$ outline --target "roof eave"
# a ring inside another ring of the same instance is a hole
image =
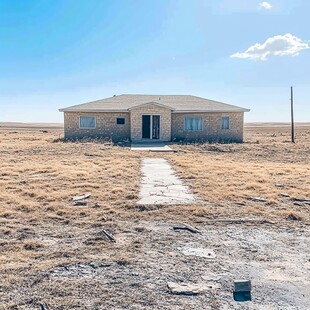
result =
[[[224,110],[226,109],[220,110],[175,110],[171,112],[173,113],[230,113],[245,112],[249,112],[250,110],[251,109],[239,108],[241,109],[231,110]]]
[[[106,113],[110,112],[121,113],[128,113],[130,112],[126,109],[111,109],[107,110],[97,109],[73,109],[63,108],[58,110],[61,112],[75,112],[92,113]]]
[[[119,113],[129,113],[132,109],[133,108],[127,109],[111,109],[107,110],[99,109],[77,109],[63,108],[58,110],[61,112],[72,112],[93,113],[110,113],[108,112],[114,113],[112,112]],[[226,109],[220,110],[176,110],[169,108],[170,109],[172,113],[224,113],[245,112],[249,112],[250,110],[251,109],[239,108],[241,109],[231,110],[224,110]]]

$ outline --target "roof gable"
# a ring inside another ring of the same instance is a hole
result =
[[[137,109],[148,106],[149,105],[153,105],[164,108],[168,109],[172,111],[175,109],[171,107],[157,102],[151,101],[153,102],[150,102],[139,104],[130,108],[128,108],[129,111]]]

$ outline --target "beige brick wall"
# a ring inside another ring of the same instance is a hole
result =
[[[191,140],[230,141],[243,142],[243,112],[239,113],[172,113],[169,109],[155,105],[149,105],[134,109],[127,113],[88,113],[64,112],[65,139],[76,139],[85,137],[98,138],[111,138],[116,141],[131,139],[134,141],[142,141],[142,115],[160,115],[160,141],[183,140]],[[185,117],[203,117],[203,131],[184,131],[184,123]],[[79,116],[96,116],[96,129],[79,129]],[[230,129],[221,129],[221,116],[230,116]],[[125,125],[116,125],[116,117],[125,117]]]
[[[131,110],[131,137],[132,141],[142,141],[142,115],[160,115],[160,141],[171,141],[171,110],[154,104],[150,104],[148,105],[139,107]]]
[[[196,113],[198,114],[190,113],[172,113],[172,140],[205,140],[216,141],[220,140],[224,141],[228,141],[243,142],[243,129],[244,115],[243,111],[238,113]],[[185,131],[184,128],[185,117],[202,117],[203,121],[202,131]],[[221,118],[221,117],[230,116],[230,129],[221,129]]]
[[[65,139],[77,139],[85,137],[96,138],[110,138],[116,141],[130,139],[130,113],[90,113],[64,112],[64,121]],[[96,116],[96,129],[79,129],[79,116]],[[115,120],[119,117],[125,118],[125,125],[117,125]]]

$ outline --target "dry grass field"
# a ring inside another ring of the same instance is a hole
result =
[[[217,205],[212,215],[218,216],[220,211],[226,216],[233,214],[240,216],[262,215],[267,218],[276,217],[281,219],[291,212],[298,213],[300,217],[309,220],[309,214],[307,206],[295,206],[293,198],[309,199],[310,193],[310,126],[297,127],[296,144],[290,143],[290,127],[264,127],[246,127],[246,143],[242,144],[213,145],[211,144],[180,146],[176,148],[185,155],[171,156],[170,160],[183,179],[188,179],[192,185],[193,190],[204,200]],[[248,197],[261,197],[268,201],[264,204],[250,203]],[[281,194],[288,194],[290,198],[285,197]]]
[[[229,144],[171,145],[179,152],[173,153],[132,152],[128,147],[114,146],[107,142],[98,143],[90,142],[65,143],[59,140],[63,130],[57,128],[1,128],[0,136],[0,309],[310,309],[308,289],[310,282],[310,257],[307,250],[310,245],[310,206],[295,199],[310,199],[310,125],[298,126],[296,130],[296,144],[290,144],[289,126],[256,126],[246,127],[245,144]],[[199,198],[196,204],[179,206],[137,206],[140,178],[140,161],[146,157],[161,157],[167,159]],[[207,279],[218,286],[207,293],[196,296],[172,295],[167,288],[166,281],[198,283]],[[232,298],[232,282],[236,278],[251,278],[253,282],[253,301],[249,303],[235,303]],[[217,254],[216,261],[207,261],[199,257],[185,257],[178,249],[187,244],[213,248]],[[177,222],[187,223],[201,230],[202,235],[174,231],[171,226]],[[86,206],[75,206],[71,200],[72,196],[92,192]],[[103,229],[115,236],[116,243],[110,242],[104,234]],[[250,197],[260,197],[265,201],[252,201]],[[210,274],[219,276],[217,280],[210,280]]]

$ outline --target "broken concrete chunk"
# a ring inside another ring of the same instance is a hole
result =
[[[214,259],[216,258],[216,254],[215,253],[212,249],[202,248],[186,247],[179,248],[179,249],[184,255],[195,256],[210,259]]]
[[[199,284],[189,283],[183,283],[167,282],[167,285],[169,289],[172,294],[185,295],[196,295],[202,293],[218,288],[218,286],[214,284],[198,283]]]
[[[260,197],[248,197],[248,199],[256,202],[267,202],[267,199]]]
[[[72,197],[72,200],[75,201],[82,200],[90,197],[91,195],[91,193],[85,193],[85,194],[78,196],[76,196]]]
[[[284,188],[284,184],[280,183],[278,183],[274,185],[278,188]]]
[[[234,283],[234,292],[240,292],[251,291],[251,281],[249,280],[235,280]]]

